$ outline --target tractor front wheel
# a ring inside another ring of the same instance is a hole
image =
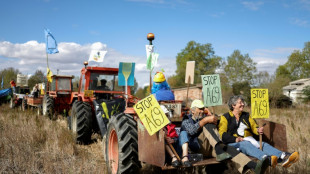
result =
[[[92,128],[92,112],[91,107],[88,103],[80,101],[74,101],[72,109],[69,124],[72,124],[68,127],[75,133],[76,133],[76,142],[79,143],[87,143],[91,140]]]
[[[13,98],[14,97],[11,97],[10,102],[10,107],[12,110],[15,106],[15,102]]]
[[[108,172],[113,174],[132,173],[137,173],[140,166],[138,159],[138,136],[137,132],[136,121],[129,115],[122,113],[111,117],[108,124],[108,128],[106,136],[106,140],[105,144],[106,150],[105,154],[106,158],[106,162],[108,167]]]
[[[54,114],[55,114],[54,107],[54,103],[53,98],[52,98],[49,96],[45,95],[43,99],[43,106],[42,111],[43,109],[43,115],[48,117],[48,118],[52,119]]]

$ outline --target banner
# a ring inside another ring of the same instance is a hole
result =
[[[123,72],[124,67],[126,71],[126,76],[128,72],[129,71],[127,66],[131,66],[131,70],[129,76],[128,75],[127,85],[130,86],[134,86],[134,75],[135,67],[135,63],[129,63],[131,64],[121,62],[119,63],[118,80],[118,86],[125,86],[125,80],[126,80],[124,75]]]
[[[104,51],[92,50],[89,57],[89,61],[102,62],[103,62],[105,56],[107,52],[108,51]]]
[[[151,136],[157,132],[169,123],[169,120],[161,108],[154,95],[151,95],[141,100],[136,104],[133,107],[135,111],[138,115],[141,121],[148,132]]]
[[[268,89],[251,89],[251,114],[252,118],[269,118],[269,102]]]
[[[152,70],[152,68],[156,65],[153,65],[152,66],[153,62],[155,63],[155,61],[152,60],[152,58],[153,56],[157,56],[157,57],[153,59],[156,59],[156,63],[157,63],[157,61],[158,55],[153,55],[154,49],[154,46],[152,45],[146,45],[146,49],[147,61],[147,68],[148,70]]]
[[[59,53],[58,48],[57,43],[55,39],[49,30],[50,29],[46,29],[44,30],[45,32],[46,48],[46,53],[48,54],[52,54]]]
[[[48,68],[47,69],[47,78],[48,82],[52,82],[52,75],[53,75],[52,71]]]
[[[215,74],[213,75],[201,75],[202,80],[203,92],[204,105],[207,107],[212,106],[222,105],[222,97],[220,79],[219,74]]]

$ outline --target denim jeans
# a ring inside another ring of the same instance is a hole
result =
[[[240,151],[245,154],[256,158],[260,160],[262,160],[263,156],[268,155],[266,156],[271,156],[273,155],[278,157],[279,158],[282,153],[283,152],[273,147],[267,143],[266,142],[262,142],[262,150],[261,150],[253,145],[251,142],[247,141],[240,141],[242,142],[234,143],[229,143],[228,145],[236,148]]]

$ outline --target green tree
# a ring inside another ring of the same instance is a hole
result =
[[[288,57],[288,61],[282,66],[279,66],[276,72],[276,75],[277,77],[282,76],[288,76],[291,80],[295,80],[303,78],[308,78],[310,73],[310,42],[306,42],[302,51],[296,50]]]
[[[251,83],[249,84],[253,84],[255,76],[256,70],[256,63],[250,58],[248,54],[244,54],[243,56],[239,50],[234,50],[234,51],[229,57],[228,55],[227,61],[228,62],[224,63],[224,71],[229,80],[229,83],[232,84],[236,82],[242,82],[247,81]]]
[[[256,75],[256,83],[255,81],[256,86],[261,87],[267,87],[267,85],[271,82],[272,78],[267,71],[261,71],[257,74]]]
[[[34,75],[31,76],[28,80],[28,85],[31,90],[35,84],[40,83],[47,82],[47,79],[43,72],[44,71],[38,70],[37,70]]]
[[[250,93],[251,87],[249,82],[248,81],[244,81],[242,82],[237,82],[232,85],[232,91],[234,95],[240,95],[240,94],[244,96],[245,101],[250,105],[251,98]]]
[[[11,67],[4,69],[0,71],[0,84],[2,81],[2,77],[3,79],[3,87],[4,89],[12,87],[10,85],[10,81],[13,79],[16,83],[17,77],[18,72],[19,74],[19,70],[17,69],[15,69]]]
[[[195,61],[195,76],[194,83],[200,83],[201,81],[201,77],[199,76],[206,74],[214,74],[216,69],[220,67],[222,59],[221,57],[214,55],[214,52],[212,47],[211,44],[203,44],[197,43],[194,41],[190,41],[184,49],[177,55],[176,62],[177,67],[176,71],[176,75],[170,77],[168,81],[169,85],[172,87],[178,87],[183,86],[185,85],[185,81],[186,65],[187,61]]]

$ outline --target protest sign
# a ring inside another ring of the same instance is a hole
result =
[[[118,86],[126,86],[126,82],[127,80],[127,85],[130,86],[134,86],[134,75],[135,67],[135,63],[130,63],[120,62],[119,64],[118,81]]]
[[[138,115],[144,126],[150,135],[152,135],[154,134],[165,126],[169,123],[169,121],[165,114],[158,103],[154,95],[151,95],[141,100],[136,104],[133,107],[135,111]]]
[[[194,84],[194,75],[195,65],[195,61],[187,61],[186,68],[185,83],[188,84],[186,83]],[[190,82],[189,80],[190,78]]]
[[[269,118],[269,102],[268,89],[251,89],[251,112],[252,118]]]
[[[213,106],[222,105],[222,96],[221,89],[220,78],[218,74],[213,74],[215,75],[203,75],[201,76],[202,80],[203,94],[204,104],[206,107]]]

